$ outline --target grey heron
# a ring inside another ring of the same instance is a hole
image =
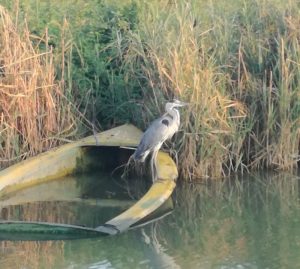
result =
[[[174,102],[170,102],[166,103],[165,108],[166,113],[162,116],[151,123],[151,124],[144,133],[138,146],[134,154],[133,155],[133,159],[137,161],[144,162],[149,154],[152,153],[151,160],[151,168],[153,180],[156,179],[154,175],[154,163],[156,165],[156,160],[157,154],[163,143],[168,139],[172,138],[173,135],[178,131],[180,123],[180,112],[175,108],[180,107],[187,105],[186,103],[176,100]]]

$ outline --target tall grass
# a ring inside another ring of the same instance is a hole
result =
[[[139,9],[140,19],[137,31],[130,36],[120,36],[114,45],[119,47],[124,69],[133,80],[139,80],[144,87],[144,107],[155,107],[161,111],[164,100],[169,100],[175,97],[190,102],[189,108],[182,114],[182,130],[177,136],[174,144],[170,146],[177,151],[181,174],[186,178],[209,177],[221,177],[236,171],[251,167],[263,167],[293,170],[297,166],[299,155],[300,109],[299,88],[299,34],[297,29],[299,13],[299,8],[295,2],[273,1],[235,1],[224,4],[219,1],[171,1],[167,2],[158,0],[150,3],[140,2]]]
[[[0,62],[1,66],[0,83],[0,167],[4,167],[19,160],[46,150],[59,144],[62,140],[67,138],[74,134],[78,122],[69,102],[65,98],[63,90],[62,81],[57,81],[55,77],[52,49],[48,45],[48,38],[47,33],[41,38],[32,36],[29,31],[26,25],[22,23],[21,28],[18,19],[18,13],[13,19],[2,6],[0,9]],[[44,52],[40,52],[37,47],[40,42],[44,42],[46,48]]]
[[[186,178],[222,177],[234,172],[255,168],[295,169],[299,160],[300,121],[299,66],[299,4],[295,1],[273,0],[186,1],[182,0],[162,1],[123,1],[121,6],[117,1],[66,1],[62,4],[58,1],[38,1],[29,0],[21,2],[22,14],[27,14],[30,25],[34,32],[40,34],[45,26],[49,27],[49,41],[54,48],[53,52],[46,48],[46,54],[40,57],[49,60],[52,56],[51,68],[55,65],[57,79],[62,81],[60,90],[65,92],[75,100],[75,106],[97,126],[107,128],[130,121],[144,130],[155,117],[163,113],[164,102],[175,97],[191,103],[189,107],[183,110],[181,130],[167,147],[177,160],[181,175]],[[15,140],[15,151],[22,144],[19,140]],[[51,136],[45,131],[44,137]]]

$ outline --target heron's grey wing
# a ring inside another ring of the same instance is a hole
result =
[[[143,161],[146,157],[145,154],[148,155],[151,151],[153,149],[160,143],[162,143],[168,138],[169,130],[168,132],[169,124],[169,120],[164,117],[162,117],[152,122],[152,123],[145,132],[137,149],[134,155],[135,159],[143,159]]]

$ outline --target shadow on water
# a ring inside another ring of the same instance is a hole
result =
[[[83,240],[31,242],[12,242],[4,241],[0,242],[0,268],[7,268],[71,268],[126,268],[267,268],[300,268],[300,234],[299,177],[288,174],[257,173],[257,174],[234,178],[223,182],[208,182],[200,184],[183,184],[177,188],[174,197],[176,204],[175,209],[171,215],[143,228],[133,230],[117,236]]]

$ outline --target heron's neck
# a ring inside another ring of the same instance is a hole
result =
[[[178,110],[174,108],[170,109],[168,109],[167,112],[167,114],[171,116],[172,117],[175,122],[176,120],[176,124],[179,125],[180,121],[180,114]]]

